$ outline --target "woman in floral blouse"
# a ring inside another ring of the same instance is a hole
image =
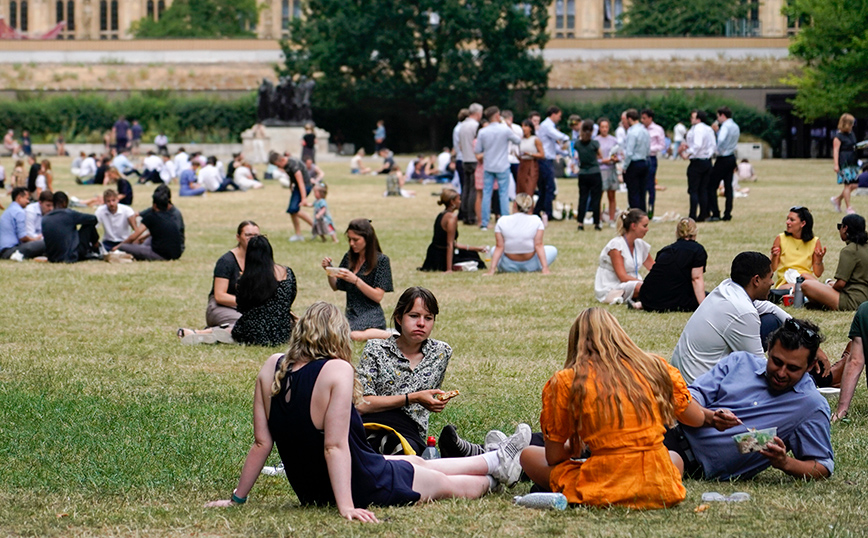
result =
[[[434,396],[443,392],[440,388],[453,350],[448,344],[429,338],[439,309],[435,296],[427,289],[420,287],[411,287],[404,291],[397,303],[392,318],[392,323],[398,334],[386,339],[369,340],[363,350],[357,370],[364,392],[364,401],[356,407],[366,423],[378,423],[391,427],[402,435],[417,453],[421,453],[426,445],[424,438],[427,432],[429,412],[441,412],[449,402],[439,400]],[[390,448],[375,446],[377,450],[391,452]]]

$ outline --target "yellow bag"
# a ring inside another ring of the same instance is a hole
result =
[[[375,435],[380,434],[384,436],[391,434],[397,437],[403,450],[403,455],[416,455],[416,452],[401,434],[391,427],[377,423],[364,423],[364,425],[366,432],[371,432]],[[370,439],[370,435],[367,437]]]

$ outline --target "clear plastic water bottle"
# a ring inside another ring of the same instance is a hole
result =
[[[440,453],[436,446],[436,438],[433,436],[429,436],[427,439],[427,448],[423,452],[421,456],[424,460],[440,459],[441,457]]]
[[[803,292],[801,288],[802,284],[805,280],[803,276],[799,276],[796,280],[793,290],[794,300],[794,308],[804,308],[804,296]]]
[[[514,497],[514,501],[517,505],[529,508],[542,509],[565,510],[568,505],[566,497],[561,493],[537,492],[522,496],[518,496]]]

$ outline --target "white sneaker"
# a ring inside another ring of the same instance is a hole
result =
[[[522,471],[519,458],[521,451],[529,445],[531,438],[531,429],[529,425],[520,422],[517,427],[515,433],[504,441],[497,449],[499,464],[492,474],[493,478],[509,487],[513,486],[519,479]]]
[[[18,262],[23,262],[24,258],[23,254],[20,250],[16,250],[10,257],[9,259]]]
[[[290,243],[291,242],[298,242],[300,241],[302,242],[306,239],[301,235],[294,235],[289,238]]]
[[[285,475],[285,470],[284,465],[281,461],[276,467],[269,466],[264,466],[261,471],[261,474],[269,476],[276,476]]]
[[[485,452],[489,452],[497,450],[501,443],[507,439],[506,434],[499,430],[491,430],[485,435],[483,447]]]

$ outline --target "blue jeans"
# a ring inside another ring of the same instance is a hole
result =
[[[509,215],[509,205],[508,190],[509,186],[510,170],[508,169],[501,172],[494,172],[484,171],[483,182],[483,195],[481,207],[481,227],[487,227],[489,223],[491,214],[491,203],[495,179],[498,183],[498,190],[501,214]]]
[[[509,259],[505,254],[499,259],[497,270],[501,272],[536,272],[542,270],[542,265],[537,254],[528,260],[520,262]],[[554,262],[557,257],[558,252],[556,247],[547,244],[544,249],[548,267]]]

